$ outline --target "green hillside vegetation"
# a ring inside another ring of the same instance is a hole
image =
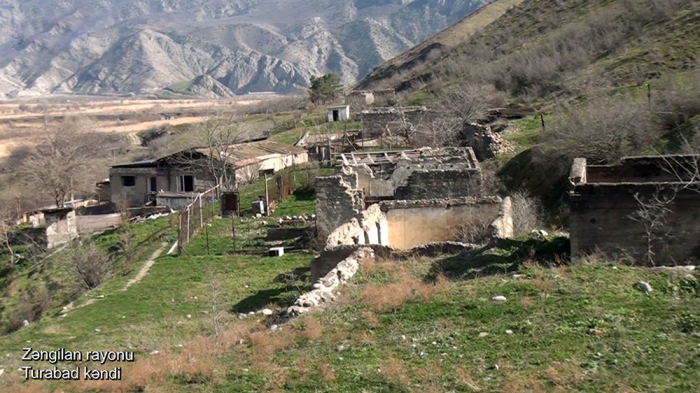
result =
[[[566,214],[562,212],[561,196],[571,162],[576,157],[585,157],[592,164],[614,163],[624,155],[664,154],[700,151],[697,117],[700,113],[700,2],[687,0],[561,1],[547,0],[525,0],[476,33],[464,36],[461,42],[388,78],[370,77],[362,82],[363,86],[376,88],[393,87],[402,95],[405,104],[441,105],[440,96],[451,91],[481,91],[480,100],[516,108],[536,108],[538,115],[512,122],[502,137],[511,144],[510,152],[494,159],[499,177],[509,191],[523,189],[542,199],[557,224],[566,224]],[[545,114],[545,128],[541,124],[539,113]]]
[[[45,252],[31,246],[20,246],[12,249],[22,257],[14,264],[10,264],[10,255],[6,248],[0,249],[0,334],[6,334],[20,328],[23,321],[33,322],[47,316],[54,317],[58,316],[62,306],[72,302],[77,306],[93,297],[101,295],[101,291],[94,291],[86,298],[81,296],[87,291],[66,268],[71,265],[71,260],[76,254],[93,244],[97,247],[98,252],[90,257],[104,257],[109,265],[107,279],[111,278],[108,287],[112,289],[122,286],[135,275],[140,266],[139,262],[145,259],[164,242],[173,242],[175,237],[171,225],[171,217],[164,217],[154,220],[131,224],[93,237],[83,239],[84,245],[75,244],[54,252]]]
[[[394,86],[400,91],[410,91],[430,83],[482,83],[491,84],[521,100],[535,100],[565,95],[576,95],[599,87],[641,84],[651,79],[696,67],[700,38],[700,22],[697,2],[689,0],[570,1],[563,3],[552,0],[525,0],[475,34],[465,37],[463,41],[434,59],[428,59],[415,69],[388,79],[368,81],[373,87]]]

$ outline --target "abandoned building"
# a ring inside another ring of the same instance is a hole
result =
[[[436,112],[422,106],[410,106],[408,107],[380,107],[364,110],[358,114],[358,119],[362,124],[364,135],[368,137],[378,137],[382,135],[401,135],[408,127],[418,131],[422,130],[427,131],[426,127],[429,125],[431,120],[436,116]]]
[[[367,108],[371,106],[378,106],[382,107],[391,106],[396,100],[396,95],[394,89],[383,89],[381,90],[360,90],[350,91],[346,96],[346,103],[350,108],[353,113]]]
[[[209,158],[207,149],[188,149],[183,151],[154,159],[116,165],[110,168],[110,178],[111,198],[114,203],[124,197],[130,206],[135,206],[160,202],[163,206],[180,207],[189,203],[197,193],[203,192],[215,186],[217,181],[208,169],[207,162]],[[236,145],[228,156],[229,174],[234,188],[240,183],[252,181],[262,174],[274,173],[292,165],[306,163],[309,157],[303,148],[291,146],[270,141],[262,141]]]
[[[328,122],[335,122],[346,121],[350,120],[350,109],[349,105],[344,105],[340,106],[333,106],[327,108],[327,118]]]
[[[392,219],[388,224],[390,233],[397,235],[408,230],[400,228],[393,219],[413,225],[424,219],[426,228],[436,225],[445,225],[433,220],[446,217],[465,209],[488,210],[493,213],[498,211],[498,201],[477,200],[481,195],[481,170],[471,148],[454,148],[436,149],[425,148],[417,150],[381,152],[367,152],[342,154],[338,156],[337,175],[316,179],[317,202],[316,216],[318,238],[324,242],[335,243],[328,239],[336,229],[355,220],[362,226],[360,215],[368,206],[378,203],[382,212]],[[439,236],[421,238],[418,233],[415,240],[392,240],[392,235],[386,233],[386,228],[378,238],[388,239],[388,244],[409,248],[427,241],[447,240]],[[452,211],[443,216],[430,210]],[[415,214],[414,209],[422,210],[422,214]],[[365,243],[365,238],[359,238],[359,244]]]
[[[465,147],[436,149],[426,148],[416,150],[379,152],[359,152],[338,155],[336,175],[316,178],[317,205],[316,210],[316,227],[319,241],[324,247],[322,253],[311,262],[311,280],[315,283],[312,291],[300,297],[288,311],[291,315],[297,315],[320,303],[332,300],[332,289],[352,276],[359,267],[358,260],[373,256],[375,252],[385,255],[433,250],[457,252],[499,239],[513,237],[512,205],[510,198],[482,195],[482,172],[472,149]]]
[[[599,252],[613,259],[630,259],[637,263],[663,265],[700,265],[700,182],[699,178],[700,156],[674,156],[625,157],[616,165],[587,165],[586,160],[582,158],[575,159],[571,169],[569,198],[571,207],[570,224],[571,250],[572,259],[576,260],[588,254]]]
[[[45,227],[46,243],[46,248],[51,249],[55,247],[69,242],[78,237],[78,227],[75,210],[72,208],[53,208],[49,209],[44,209],[40,211],[42,213]]]

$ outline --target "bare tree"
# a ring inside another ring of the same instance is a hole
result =
[[[44,135],[37,145],[28,151],[20,171],[25,180],[38,190],[49,195],[54,201],[58,207],[62,207],[68,198],[74,193],[93,192],[92,174],[94,160],[102,155],[101,146],[102,137],[94,131],[93,127],[85,121],[69,118],[56,127],[46,127]]]
[[[236,181],[238,186],[243,186],[251,184],[258,180],[260,176],[260,170],[262,167],[261,163],[254,163],[249,165],[248,165],[241,168],[236,171]]]
[[[234,115],[228,115],[220,114],[220,115],[208,118],[205,122],[193,126],[192,131],[195,135],[194,143],[206,153],[206,160],[202,161],[204,168],[202,168],[216,180],[216,184],[226,188],[235,186],[235,176],[232,169],[232,163],[230,158],[237,147],[236,145],[244,142],[250,130],[248,126],[242,122]],[[197,165],[191,162],[190,164]]]
[[[14,251],[12,247],[11,240],[11,234],[13,230],[12,219],[12,212],[5,208],[6,204],[0,207],[0,246],[1,246],[8,250],[10,258],[10,268],[14,267],[17,260],[17,256]]]
[[[644,226],[646,245],[645,255],[647,262],[653,266],[655,263],[655,257],[659,248],[662,247],[671,236],[671,228],[667,227],[669,217],[673,212],[670,207],[673,203],[676,196],[677,190],[673,189],[663,190],[657,189],[654,194],[647,197],[640,196],[637,192],[634,197],[638,205],[638,210],[628,216],[629,219],[640,223]]]
[[[428,131],[424,143],[434,147],[453,145],[460,139],[460,134],[465,124],[479,121],[486,116],[489,105],[493,101],[490,97],[495,94],[495,88],[491,87],[470,85],[465,87],[453,87],[436,94],[438,115],[430,117],[426,124]]]
[[[437,94],[437,99],[439,107],[446,112],[447,116],[457,118],[461,123],[470,122],[475,122],[484,118],[487,113],[489,98],[495,91],[494,87],[489,88],[484,86],[467,85],[469,86],[456,86],[443,91]]]
[[[581,106],[561,105],[560,115],[555,118],[553,125],[544,135],[548,142],[569,157],[585,157],[593,163],[611,163],[626,155],[637,154],[653,145],[660,138],[661,131],[654,123],[645,101],[631,97],[617,96],[615,97],[595,97]]]

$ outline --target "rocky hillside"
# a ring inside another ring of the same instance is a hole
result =
[[[185,85],[184,93],[224,96],[264,91],[291,92],[307,85],[310,76],[330,72],[341,74],[348,84],[369,73],[371,68],[407,49],[436,32],[454,23],[488,1],[482,0],[263,0],[0,0],[0,96],[12,97],[61,93],[100,94],[148,93],[170,88],[173,92]]]

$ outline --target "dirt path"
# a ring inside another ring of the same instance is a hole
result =
[[[161,246],[157,249],[145,263],[134,278],[128,281],[126,285],[121,289],[121,293],[127,290],[131,286],[141,281],[145,277],[157,258],[158,258],[165,249],[169,243],[161,243]],[[71,302],[67,305],[63,307],[62,314],[62,318],[70,311],[90,305],[94,303],[98,300],[105,297],[102,294],[100,297],[87,300],[86,302],[79,306],[74,306],[74,302]]]
[[[133,279],[129,280],[125,286],[122,290],[122,292],[126,291],[129,287],[141,281],[146,275],[150,269],[153,265],[155,261],[161,254],[165,248],[169,244],[165,243],[162,243],[160,248],[155,251]]]

